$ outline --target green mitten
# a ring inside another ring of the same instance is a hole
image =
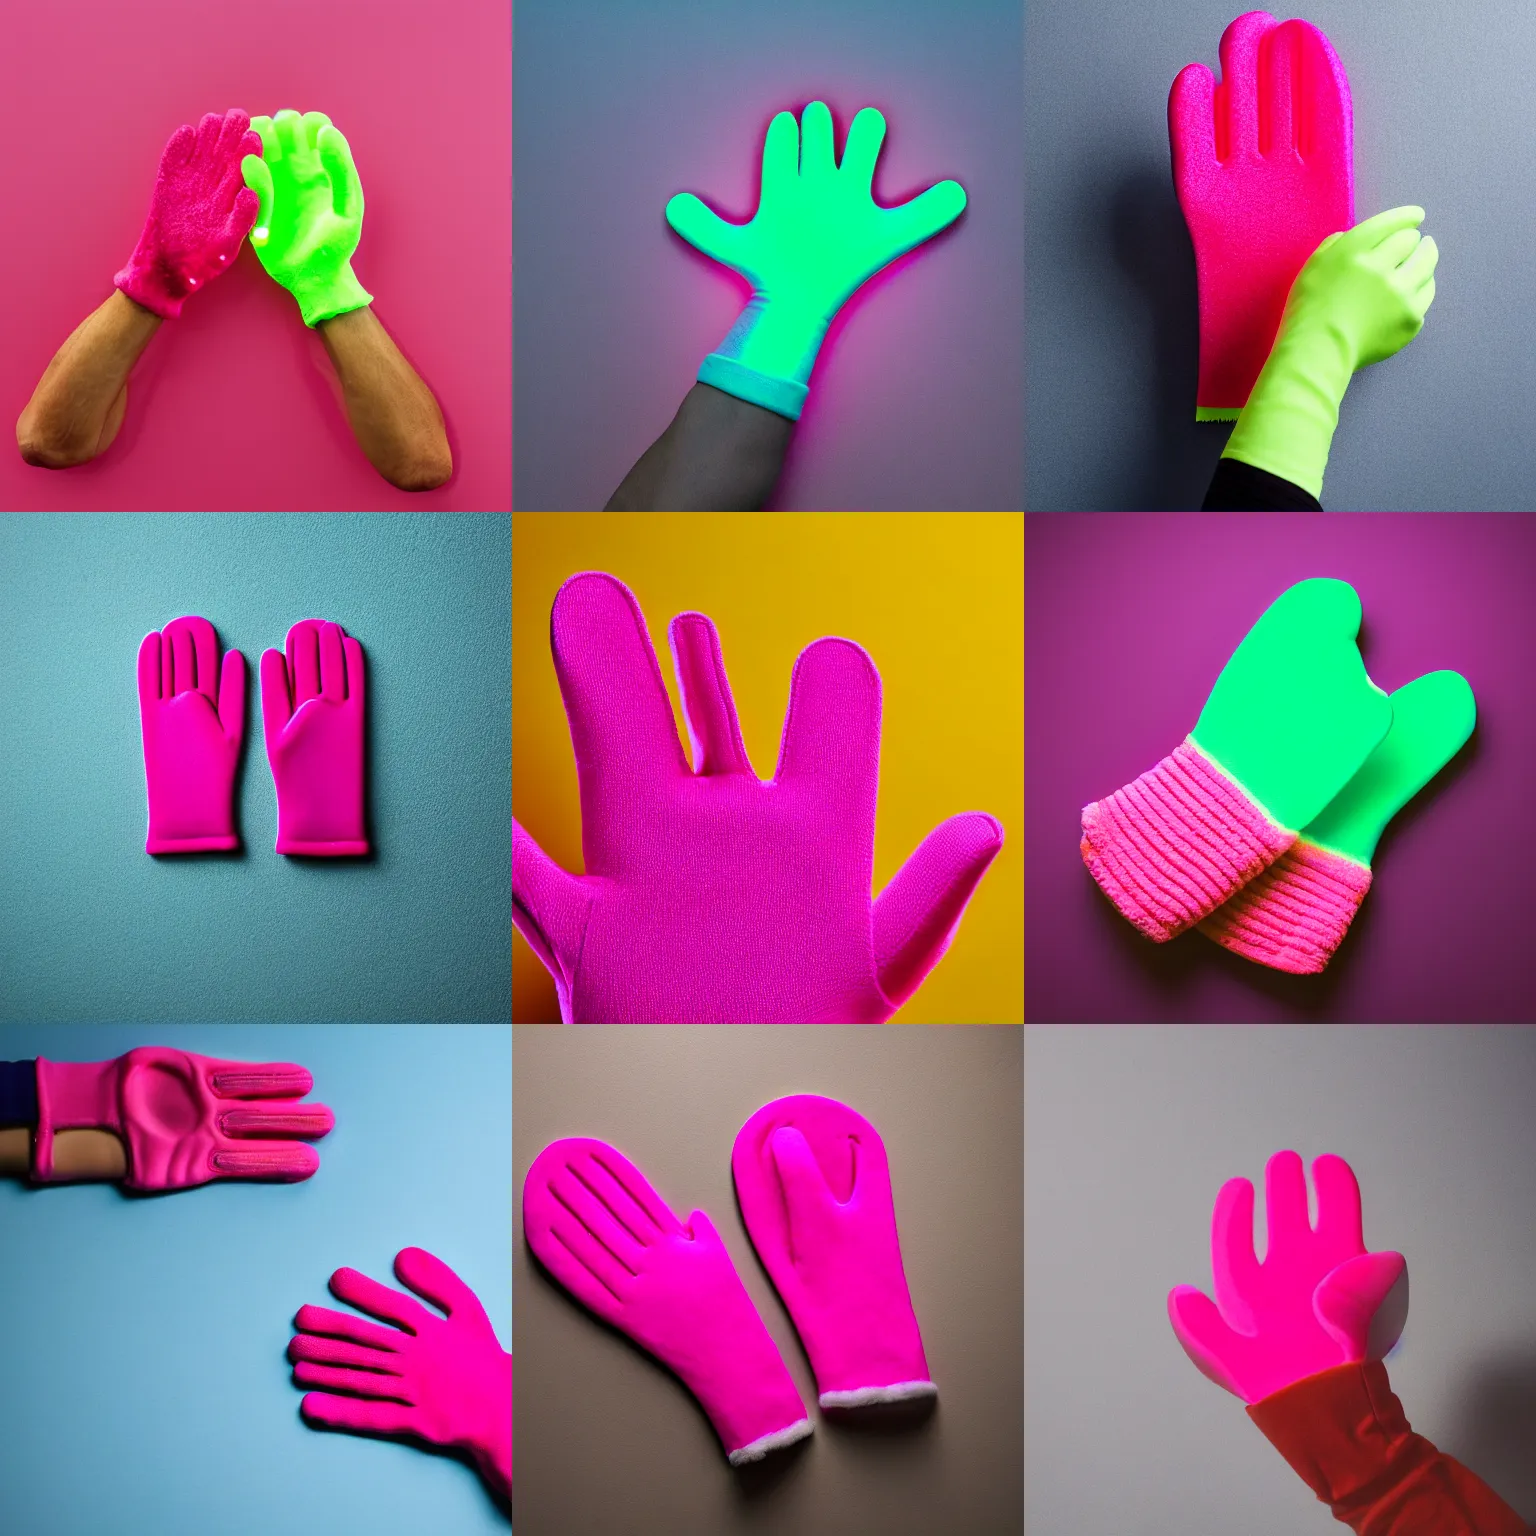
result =
[[[1200,924],[1201,931],[1226,948],[1267,966],[1297,974],[1320,972],[1336,950],[1370,886],[1372,857],[1386,825],[1466,743],[1475,725],[1476,707],[1470,684],[1455,671],[1440,671],[1419,677],[1392,694],[1392,727],[1344,789],[1303,829],[1295,844],[1278,860]]]
[[[262,139],[263,157],[246,156],[241,165],[246,185],[257,194],[261,204],[249,239],[268,274],[295,296],[306,326],[371,304],[372,296],[359,284],[350,263],[360,239],[364,208],[362,188],[347,140],[324,113],[282,110],[274,118],[254,117],[250,125]]]
[[[799,418],[819,348],[835,313],[868,278],[954,221],[966,206],[965,190],[954,180],[941,181],[901,206],[886,208],[873,202],[872,180],[887,126],[879,110],[866,106],[852,119],[840,166],[835,157],[832,116],[824,102],[809,103],[800,123],[786,110],[771,121],[764,146],[759,207],[746,225],[728,223],[691,193],[671,198],[665,212],[672,229],[706,255],[748,277],[753,295],[727,336],[700,368],[698,380],[793,419]]]
[[[1418,232],[1425,210],[1410,206],[1384,212],[1347,231],[1326,237],[1307,261],[1291,288],[1274,345],[1222,454],[1275,474],[1319,497],[1340,404],[1354,371],[1391,356],[1417,337],[1435,294],[1436,243]]]
[[[1368,679],[1356,643],[1362,610],[1356,592],[1343,581],[1320,578],[1300,582],[1276,599],[1244,638],[1220,674],[1190,736],[1155,767],[1109,797],[1083,808],[1081,853],[1092,875],[1125,917],[1151,939],[1166,941],[1206,916],[1282,855],[1358,770],[1389,729],[1393,709],[1384,692]]]

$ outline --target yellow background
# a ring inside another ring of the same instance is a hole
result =
[[[592,514],[513,514],[513,813],[550,856],[571,872],[582,872],[579,798],[571,741],[549,650],[549,613],[560,583],[579,570],[607,570],[635,591],[659,657],[685,754],[689,751],[665,631],[674,614],[696,609],[714,620],[752,766],[763,779],[774,773],[792,666],[801,649],[825,634],[851,638],[870,652],[883,682],[883,725],[873,884],[877,894],[932,827],[959,811],[986,810],[1003,822],[1006,843],[975,893],[950,950],[892,1022],[1019,1023],[1023,1014],[1023,517],[1022,513]],[[554,984],[520,935],[513,933],[513,1021],[558,1022]]]

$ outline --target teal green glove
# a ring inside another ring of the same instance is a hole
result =
[[[1423,208],[1408,206],[1381,213],[1348,231],[1327,236],[1310,257],[1293,283],[1274,345],[1222,454],[1279,476],[1319,497],[1340,404],[1354,371],[1391,356],[1417,337],[1434,296],[1438,250],[1432,237],[1421,237],[1417,227],[1426,218]]]
[[[954,221],[966,205],[966,193],[955,180],[942,181],[899,207],[883,208],[873,201],[872,180],[887,126],[879,110],[866,107],[852,119],[840,167],[835,159],[832,114],[819,100],[806,106],[800,125],[790,111],[778,112],[767,129],[758,210],[747,225],[729,224],[691,193],[671,198],[665,214],[674,231],[704,254],[746,276],[754,289],[747,306],[717,350],[701,365],[698,380],[792,419],[799,419],[819,347],[836,312],[868,278]]]
[[[348,143],[324,113],[282,110],[274,118],[254,117],[250,125],[262,138],[263,156],[246,156],[241,165],[246,184],[261,202],[250,241],[268,274],[295,296],[306,326],[369,305],[373,298],[358,281],[349,264],[359,242],[364,208],[362,188]]]

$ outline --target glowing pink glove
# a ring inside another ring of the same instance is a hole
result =
[[[819,1096],[799,1095],[779,1099],[756,1112],[740,1130],[733,1148],[732,1169],[742,1215],[752,1242],[794,1321],[815,1372],[822,1408],[846,1408],[935,1395],[903,1269],[885,1147],[875,1127],[845,1104]]]
[[[162,631],[146,635],[138,651],[137,674],[149,812],[146,852],[155,854],[238,849],[240,842],[234,823],[233,789],[243,735],[246,683],[244,657],[238,650],[225,653],[221,670],[214,626],[201,616],[177,618]]]
[[[336,624],[312,619],[296,623],[287,633],[285,654],[269,648],[261,659],[261,696],[267,753],[277,791],[279,817],[276,853],[318,856],[362,855],[369,852],[364,807],[365,678],[362,647]]]
[[[447,1315],[441,1318],[410,1297],[345,1266],[332,1274],[329,1287],[340,1300],[394,1326],[386,1327],[328,1308],[305,1304],[294,1317],[299,1332],[287,1347],[296,1383],[310,1389],[300,1406],[313,1425],[361,1434],[411,1437],[470,1455],[489,1487],[509,1498],[512,1484],[512,1354],[502,1349],[479,1298],[445,1263],[424,1249],[409,1247],[396,1254],[396,1277]]]
[[[1003,842],[1002,825],[984,813],[960,814],[934,829],[873,903],[871,889],[881,711],[880,679],[868,654],[847,639],[818,639],[796,660],[776,777],[760,782],[746,755],[713,623],[697,612],[674,618],[669,635],[694,750],[695,771],[684,756],[645,621],[632,592],[611,575],[587,572],[568,579],[554,601],[550,642],[576,753],[586,877],[572,877],[553,863],[514,820],[512,869],[513,919],[555,979],[565,1022],[694,1023],[881,1022],[893,1014],[945,952],[973,891]]]
[[[260,200],[245,186],[241,166],[245,154],[262,155],[261,137],[250,129],[249,113],[233,108],[222,116],[206,113],[195,132],[189,124],[178,127],[163,151],[149,214],[133,254],[113,282],[126,296],[165,319],[179,317],[184,298],[230,267],[255,220]]]
[[[697,1209],[681,1224],[635,1167],[610,1145],[583,1137],[552,1142],[533,1162],[524,1184],[523,1220],[529,1247],[553,1277],[593,1312],[669,1367],[696,1397],[715,1428],[733,1466],[757,1460],[813,1433],[802,1401],[709,1216]]]
[[[185,1190],[217,1179],[306,1180],[318,1170],[319,1157],[312,1148],[284,1138],[321,1138],[333,1128],[333,1115],[325,1105],[297,1102],[314,1087],[310,1072],[297,1065],[232,1062],[170,1048],[145,1046],[103,1063],[55,1063],[39,1057],[36,1062],[38,1110],[33,1176],[38,1182],[63,1182],[53,1163],[54,1137],[61,1130],[91,1128],[113,1131],[123,1142],[128,1156],[124,1187],[141,1191]]]
[[[1225,30],[1220,43],[1221,83],[1203,63],[1186,65],[1173,83],[1168,110],[1174,180],[1196,256],[1200,320],[1197,419],[1235,419],[1246,402],[1274,341],[1289,292],[1300,269],[1327,235],[1353,227],[1352,109],[1347,74],[1325,35],[1306,21],[1280,23],[1263,11],[1242,14]]]
[[[1360,1196],[1354,1173],[1342,1158],[1325,1154],[1312,1163],[1319,1216],[1315,1230],[1309,1223],[1306,1181],[1299,1155],[1282,1150],[1266,1164],[1267,1253],[1261,1264],[1254,1250],[1254,1189],[1248,1179],[1230,1179],[1219,1192],[1213,1214],[1211,1240],[1215,1303],[1193,1286],[1175,1286],[1168,1298],[1169,1318],[1181,1345],[1200,1371],[1251,1405],[1303,1379],[1342,1365],[1383,1359],[1399,1338],[1409,1309],[1406,1259],[1397,1252],[1366,1253],[1363,1241]]]

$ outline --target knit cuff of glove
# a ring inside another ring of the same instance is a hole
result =
[[[1157,942],[1167,941],[1199,921],[1273,862],[1296,840],[1296,833],[1279,826],[1237,782],[1187,738],[1175,751],[1123,789],[1083,809],[1081,853],[1090,873],[1116,907],[1140,932]]]
[[[809,307],[754,295],[720,344],[702,363],[697,380],[796,421],[808,396],[808,382],[828,326],[828,318]]]
[[[852,1408],[938,1396],[938,1387],[934,1382],[924,1379],[849,1390],[826,1391],[819,1394],[819,1404],[823,1409],[838,1408]]]
[[[1260,964],[1295,974],[1321,973],[1341,942],[1369,888],[1372,877],[1370,867],[1301,838],[1273,864],[1199,925],[1204,934],[1225,948]]]
[[[317,283],[297,282],[290,291],[299,304],[305,325],[312,328],[322,321],[370,305],[374,297],[361,286],[350,264],[346,263],[338,271]]]
[[[728,1463],[734,1467],[764,1459],[771,1452],[802,1440],[813,1433],[813,1425],[809,1419],[802,1417],[799,1421],[779,1430],[766,1434],[739,1448],[728,1453]]]

